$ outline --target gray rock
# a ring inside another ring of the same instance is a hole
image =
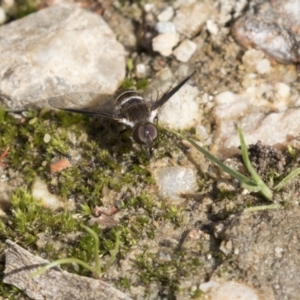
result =
[[[42,106],[46,104],[46,98],[72,92],[114,93],[123,80],[125,73],[125,55],[123,46],[117,41],[114,34],[102,18],[97,15],[76,7],[64,4],[50,7],[0,28],[0,100],[7,109],[21,109],[29,105]]]
[[[300,23],[299,18],[300,6],[300,2],[296,0],[275,0],[273,1],[264,1],[267,2],[258,6],[252,11],[247,12],[245,16],[238,20],[233,27],[232,33],[236,40],[245,48],[254,47],[263,51],[268,55],[279,62],[288,64],[293,63],[299,63],[300,59],[300,40],[299,27]]]

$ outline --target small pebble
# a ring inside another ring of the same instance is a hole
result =
[[[139,78],[143,78],[146,77],[147,72],[145,64],[139,63],[141,64],[138,64],[135,66],[136,72],[135,72],[137,77]]]
[[[157,17],[159,21],[166,21],[164,22],[171,20],[173,18],[174,14],[174,10],[172,6],[169,6],[161,12]]]
[[[49,143],[51,139],[51,135],[47,133],[44,135],[44,139],[43,139],[45,143]]]
[[[211,280],[212,281],[205,282],[200,284],[200,287],[199,287],[201,291],[206,292],[207,292],[213,288],[215,288],[219,286],[220,284],[216,282]]]
[[[282,248],[278,247],[276,247],[275,250],[275,255],[277,258],[281,258],[283,255],[284,250]]]
[[[163,21],[156,23],[156,28],[157,32],[161,34],[166,33],[176,33],[176,29],[174,24],[172,22],[168,22]]]
[[[167,33],[160,34],[153,39],[152,44],[153,50],[160,53],[163,56],[168,56],[172,54],[173,52],[173,50],[172,49],[178,44],[179,40],[178,34],[169,32]]]
[[[196,229],[193,229],[189,231],[187,235],[187,238],[192,240],[196,240],[200,239],[200,230]]]
[[[287,84],[280,82],[279,82],[275,84],[276,93],[278,98],[286,98],[290,96],[290,88]]]
[[[41,201],[43,205],[44,206],[54,211],[62,207],[64,207],[64,203],[55,195],[51,194],[48,190],[47,185],[40,177],[36,176],[33,182],[32,187],[31,193],[34,198]]]
[[[207,294],[211,297],[208,299],[221,300],[227,299],[234,300],[260,300],[260,298],[257,293],[253,288],[251,288],[244,284],[235,282],[234,281],[230,281],[220,284],[214,281],[210,281],[205,283],[200,284],[200,289],[205,292],[210,292]]]
[[[208,30],[211,35],[216,35],[220,32],[219,31],[217,24],[215,23],[211,20],[207,20],[206,25],[207,30]]]
[[[153,3],[146,3],[144,6],[145,13],[146,12],[152,12],[155,6]]]
[[[174,50],[174,54],[177,60],[182,62],[186,62],[189,61],[192,56],[195,52],[197,48],[197,45],[193,42],[190,40],[186,39]]]
[[[187,3],[183,5],[176,11],[176,15],[173,20],[173,21],[178,32],[185,35],[185,36],[190,37],[197,35],[205,25],[206,21],[210,18],[213,13],[215,9],[213,6],[213,2],[207,1],[195,1],[194,3],[190,3],[186,2]]]

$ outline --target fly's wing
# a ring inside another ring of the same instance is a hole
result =
[[[196,65],[194,64],[192,65],[183,65],[173,74],[169,69],[165,69],[160,72],[157,77],[152,80],[149,85],[143,93],[143,97],[148,100],[151,104],[151,111],[158,109],[170,99],[196,72]]]
[[[72,112],[112,119],[119,121],[121,120],[120,111],[120,106],[115,106],[115,96],[111,95],[90,93],[69,93],[61,96],[50,98],[48,101],[50,105],[54,108],[70,112]]]

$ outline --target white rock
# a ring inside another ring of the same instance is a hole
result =
[[[175,9],[179,9],[181,6],[191,4],[196,2],[199,0],[174,0],[172,4]]]
[[[43,141],[46,143],[49,143],[51,139],[51,135],[47,133],[44,135],[44,137]]]
[[[0,6],[0,24],[4,24],[6,20],[6,14],[3,8]]]
[[[160,53],[163,56],[168,56],[172,54],[172,49],[178,44],[179,40],[178,34],[174,33],[163,33],[165,34],[160,34],[154,38],[152,42],[153,50]]]
[[[148,13],[153,11],[155,7],[156,6],[152,3],[146,3],[144,6],[144,8],[145,12],[149,12]]]
[[[287,84],[279,82],[275,84],[276,93],[278,98],[286,98],[290,96],[290,88]]]
[[[235,282],[233,281],[229,281],[214,287],[215,283],[213,282],[211,290],[208,294],[209,295],[209,299],[218,300],[228,300],[226,299],[235,300],[260,300],[260,298],[257,293],[257,291],[244,284]]]
[[[196,191],[197,187],[197,178],[194,170],[178,166],[173,166],[171,167],[167,167],[158,169],[154,175],[154,177],[159,187],[159,192],[162,197],[169,198],[173,200],[180,200],[180,194],[187,193],[191,193]]]
[[[205,127],[201,125],[197,125],[196,128],[195,134],[197,137],[199,141],[205,141],[211,138],[210,137],[210,136],[207,131]]]
[[[190,40],[185,39],[174,51],[174,54],[177,60],[183,62],[185,62],[189,61],[189,60],[195,52],[197,48],[197,45],[193,42]]]
[[[79,8],[69,5],[58,5],[47,8],[11,23],[0,28],[0,89],[7,99],[6,106],[11,109],[22,108],[29,103],[44,106],[47,100],[38,102],[36,101],[60,94],[75,92],[114,93],[125,77],[125,55],[124,48],[116,39],[115,35],[100,16]]]
[[[211,35],[217,35],[219,31],[217,24],[215,23],[211,20],[207,20],[206,25],[207,30],[208,30]]]
[[[164,22],[171,20],[173,18],[174,14],[174,10],[172,6],[169,6],[163,10],[157,17],[159,21],[166,21]]]
[[[137,77],[140,78],[142,78],[146,76],[146,70],[147,72],[145,64],[141,63],[139,64],[138,64],[135,66],[136,72],[135,72]]]
[[[226,104],[233,103],[239,101],[239,99],[238,95],[234,93],[229,91],[225,91],[215,96],[215,100],[216,104]]]
[[[265,54],[262,51],[258,50],[252,48],[246,51],[242,58],[243,64],[245,68],[248,73],[254,72],[258,72],[260,74],[265,74],[271,71],[272,70],[271,65],[268,59],[265,58]]]
[[[282,258],[284,251],[284,249],[280,247],[275,247],[274,251],[275,249],[275,256],[278,258]]]
[[[32,189],[31,191],[32,195],[36,200],[40,200],[42,203],[42,205],[54,211],[60,208],[64,207],[64,203],[55,195],[51,194],[48,190],[47,185],[41,178],[37,176],[34,180],[32,185]]]
[[[256,69],[259,74],[265,74],[270,72],[271,70],[271,64],[269,60],[267,59],[262,59],[258,61],[257,62]]]
[[[158,117],[161,124],[172,129],[179,130],[189,129],[195,126],[201,122],[202,114],[199,108],[197,101],[197,96],[199,95],[199,91],[197,87],[193,87],[188,84],[186,84],[176,93],[171,98],[162,108],[159,113]]]
[[[298,105],[296,103],[299,98],[299,92],[293,90],[293,94],[289,85],[294,74],[294,69],[287,66],[284,68],[280,65],[271,65],[263,52],[252,49],[247,51],[242,58],[244,75],[241,82],[244,88],[239,95],[229,91],[223,92],[215,96],[213,115],[215,119],[215,132],[213,144],[211,148],[213,152],[221,158],[227,158],[239,152],[237,148],[240,144],[236,128],[241,126],[247,144],[254,144],[259,140],[265,144],[272,145],[278,148],[286,146],[291,139],[299,134],[300,121],[298,121],[300,114],[299,109],[289,109]]]
[[[214,10],[212,1],[197,1],[191,4],[182,5],[177,12],[175,17],[174,17],[173,21],[178,32],[190,37],[194,36],[199,33],[202,28],[210,17]]]
[[[242,108],[239,115],[231,114],[227,114],[227,109],[223,107],[223,109],[219,107],[216,117],[218,123],[218,127],[216,131],[214,142],[214,150],[224,157],[231,156],[237,152],[237,148],[240,144],[237,134],[235,123],[241,125],[246,144],[254,144],[260,140],[262,143],[275,146],[280,148],[287,144],[293,137],[297,137],[299,135],[300,121],[300,109],[290,109],[283,112],[275,112],[267,114],[263,112],[255,112],[247,113],[247,109],[242,114]],[[230,105],[230,110],[232,110],[232,105]]]
[[[220,286],[220,284],[212,280],[207,282],[201,283],[199,287],[201,291],[206,292],[207,292],[212,289]]]
[[[201,98],[201,102],[205,104],[207,104],[211,102],[213,102],[211,101],[215,98],[207,93],[204,93]]]
[[[156,24],[156,28],[157,32],[161,34],[166,33],[176,33],[176,29],[174,24],[171,22],[161,21]]]

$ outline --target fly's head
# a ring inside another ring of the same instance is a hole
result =
[[[158,135],[158,131],[156,126],[153,123],[149,122],[145,122],[143,123],[139,123],[134,127],[132,132],[132,136],[135,142],[141,145],[145,145],[146,147],[150,147],[155,139],[156,139]]]

